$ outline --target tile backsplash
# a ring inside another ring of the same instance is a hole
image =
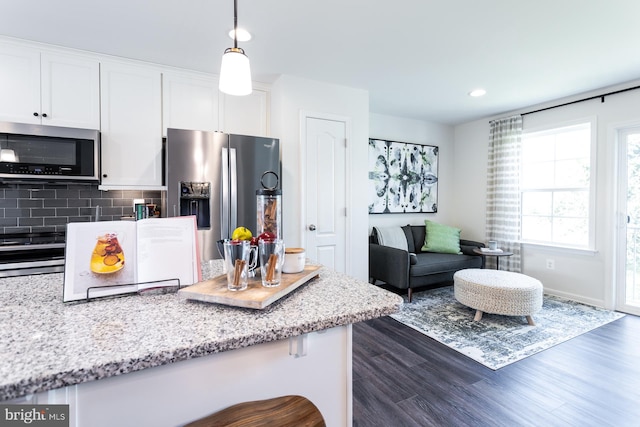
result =
[[[87,222],[96,220],[96,212],[100,221],[120,220],[123,216],[134,216],[133,199],[144,199],[146,203],[152,203],[160,207],[162,202],[163,192],[157,191],[115,190],[105,191],[99,190],[97,185],[79,184],[54,184],[42,183],[26,184],[0,183],[0,232],[5,233],[50,231],[65,231],[67,222]]]

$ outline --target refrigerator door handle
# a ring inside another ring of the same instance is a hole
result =
[[[238,218],[238,196],[237,165],[236,148],[230,148],[230,161],[229,166],[230,182],[230,207],[230,221],[229,234],[238,226],[237,222]]]
[[[229,204],[230,199],[229,196],[229,190],[230,186],[229,181],[229,152],[227,148],[222,148],[221,159],[221,199],[221,207],[220,205],[221,213],[221,232],[222,238],[230,238],[229,232],[230,234],[229,211],[230,213]]]

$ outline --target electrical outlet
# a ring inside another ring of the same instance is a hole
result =
[[[546,259],[546,268],[552,270],[556,269],[555,268],[555,261],[552,259]]]

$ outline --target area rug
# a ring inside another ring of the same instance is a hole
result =
[[[536,326],[530,326],[524,317],[494,315],[485,313],[479,322],[472,321],[476,311],[461,304],[455,300],[452,286],[415,293],[410,304],[406,299],[401,311],[390,316],[396,320],[436,340],[494,370],[498,369],[580,335],[624,316],[625,314],[597,308],[554,296],[544,295],[543,308],[533,316]]]

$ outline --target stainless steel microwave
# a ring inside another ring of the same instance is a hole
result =
[[[100,132],[95,130],[16,123],[0,122],[0,181],[26,180],[30,181],[37,180],[54,182],[61,181],[100,182]]]

